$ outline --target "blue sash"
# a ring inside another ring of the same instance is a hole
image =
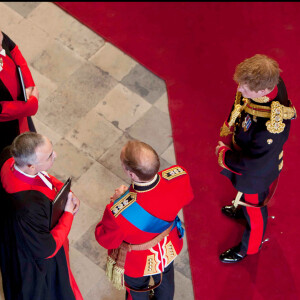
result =
[[[152,233],[156,233],[158,234],[164,231],[171,226],[172,222],[173,224],[172,230],[177,225],[179,237],[181,238],[184,234],[184,230],[181,225],[181,222],[178,216],[176,216],[175,220],[170,222],[160,219],[154,216],[149,213],[135,201],[131,205],[122,211],[121,214],[124,218],[140,230],[145,232]],[[117,203],[119,199],[118,199],[113,203]],[[129,192],[128,190],[125,194]]]

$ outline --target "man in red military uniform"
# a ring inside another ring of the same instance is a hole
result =
[[[1,181],[0,240],[0,262],[5,300],[14,300],[18,299],[27,300],[79,300],[83,299],[70,269],[68,235],[75,215],[79,208],[79,201],[70,191],[64,211],[56,226],[50,229],[50,208],[51,202],[64,184],[44,171],[51,167],[56,156],[51,143],[47,138],[34,132],[25,132],[14,139],[11,146],[5,148],[0,157]]]
[[[177,215],[181,208],[193,199],[193,194],[188,173],[183,167],[177,165],[158,173],[160,163],[157,153],[148,145],[139,141],[129,141],[123,148],[121,152],[121,161],[124,171],[132,180],[130,187],[121,186],[112,197],[111,203],[107,205],[101,221],[96,227],[95,236],[100,245],[109,250],[108,269],[110,264],[113,269],[109,272],[114,283],[118,283],[115,277],[118,272],[122,272],[122,268],[118,269],[120,256],[126,257],[124,261],[126,293],[127,299],[149,299],[149,291],[145,291],[148,287],[150,276],[152,276],[156,285],[160,282],[162,273],[162,282],[154,291],[156,299],[170,300],[174,297],[174,274],[173,261],[180,252],[183,245],[183,229]],[[127,253],[122,253],[125,248]],[[114,256],[116,249],[118,253]]]
[[[226,216],[236,218],[245,217],[247,221],[247,227],[244,233],[240,244],[226,251],[220,255],[220,260],[225,263],[234,263],[240,261],[247,255],[256,253],[260,250],[267,223],[267,209],[266,205],[273,193],[283,166],[283,146],[289,135],[291,119],[296,118],[296,111],[289,100],[284,82],[280,76],[280,69],[276,61],[264,55],[258,54],[245,60],[236,67],[234,79],[239,85],[237,90],[235,102],[228,118],[224,123],[220,135],[225,139],[216,146],[216,153],[220,166],[224,168],[221,173],[230,179],[233,185],[238,191],[234,205],[223,206],[222,211]],[[242,205],[242,211],[238,205]]]
[[[11,144],[14,138],[21,133],[28,131],[35,131],[33,123],[30,117],[31,116],[35,115],[38,109],[38,102],[39,94],[34,82],[27,64],[18,47],[6,34],[0,31],[0,152],[7,146]],[[22,93],[16,66],[20,66],[22,72],[28,100],[26,101],[20,101]]]

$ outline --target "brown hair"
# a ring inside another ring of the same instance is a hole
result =
[[[249,89],[256,92],[263,90],[267,88],[272,90],[278,83],[281,70],[277,62],[265,55],[259,54],[254,55],[254,56],[244,60],[244,61],[237,65],[234,75],[233,79],[239,84],[247,84]]]
[[[152,179],[158,171],[160,166],[160,163],[158,155],[154,149],[149,145],[143,142],[136,140],[131,140],[126,143],[122,150],[121,155],[121,159],[126,169],[134,173],[138,176],[140,180],[144,181],[148,181]]]
[[[11,153],[14,158],[15,162],[17,166],[22,167],[26,165],[30,165],[36,163],[36,148],[44,144],[45,142],[44,136],[38,133],[34,132],[25,132],[16,137],[13,142],[10,149]]]

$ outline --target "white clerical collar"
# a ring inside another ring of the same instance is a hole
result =
[[[2,48],[2,50],[0,52],[1,55],[6,56],[6,52],[4,48]]]
[[[24,175],[31,178],[36,178],[34,177],[39,176],[41,180],[45,183],[48,188],[52,190],[52,184],[46,177],[46,175],[49,179],[50,177],[47,172],[43,171],[38,173],[39,174],[33,175],[31,175],[24,172],[14,164],[14,168],[19,172]]]

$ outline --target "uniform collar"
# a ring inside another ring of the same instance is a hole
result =
[[[160,177],[157,173],[154,178],[150,181],[146,182],[137,182],[133,181],[132,184],[133,189],[138,192],[144,192],[148,191],[152,189],[158,184],[160,180]]]
[[[6,52],[4,48],[3,47],[1,51],[0,49],[0,55],[5,56],[6,56]]]
[[[276,85],[275,87],[271,92],[264,96],[256,98],[252,98],[251,100],[252,100],[256,103],[266,104],[275,99],[278,93],[278,89]]]
[[[268,97],[270,100],[271,101],[275,99],[278,93],[278,89],[276,85],[275,87],[270,93],[265,96]]]

